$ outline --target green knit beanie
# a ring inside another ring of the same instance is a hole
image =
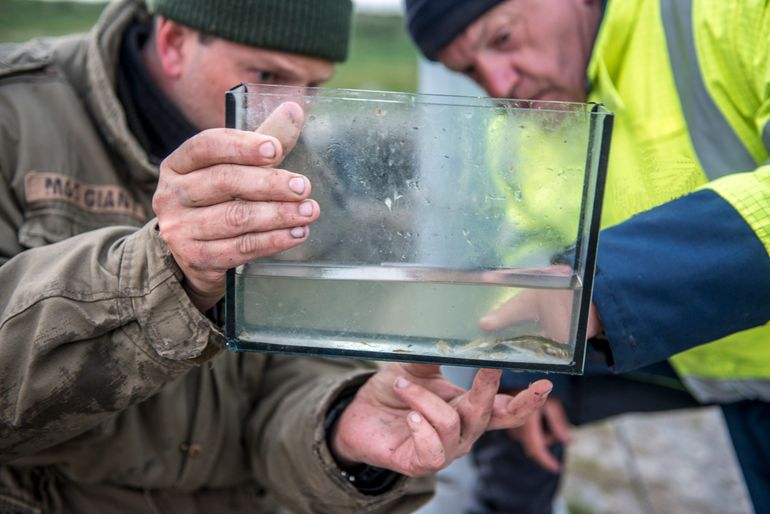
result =
[[[147,0],[150,12],[170,19],[205,33],[235,42],[251,46],[288,52],[340,62],[347,58],[352,10],[351,0]]]

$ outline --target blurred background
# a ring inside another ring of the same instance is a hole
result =
[[[350,57],[346,63],[337,67],[337,72],[328,86],[360,89],[393,90],[413,92],[417,90],[418,57],[403,27],[399,0],[355,0],[356,11]],[[82,1],[0,0],[0,42],[21,42],[35,37],[60,35],[87,31],[96,21],[106,2]]]

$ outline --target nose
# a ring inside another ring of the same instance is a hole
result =
[[[480,84],[490,96],[500,98],[507,98],[512,96],[513,91],[519,80],[519,76],[514,67],[501,55],[484,54],[479,56],[474,64],[478,75]]]

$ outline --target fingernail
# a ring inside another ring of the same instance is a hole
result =
[[[406,379],[402,377],[397,378],[397,379],[395,384],[397,388],[405,388],[409,386],[410,382]]]
[[[262,156],[268,158],[272,158],[276,156],[276,148],[273,142],[270,141],[263,143],[259,146],[259,151]]]
[[[295,227],[291,229],[290,233],[292,237],[297,239],[302,238],[305,236],[305,227]]]
[[[305,189],[305,180],[300,177],[294,177],[289,180],[289,188],[294,192],[298,194],[304,193]]]
[[[413,412],[409,414],[409,416],[410,420],[414,423],[419,423],[421,422],[423,418],[420,414],[416,412]]]
[[[313,212],[313,203],[309,201],[304,201],[306,202],[303,202],[299,205],[298,210],[299,214],[307,217],[312,216]]]

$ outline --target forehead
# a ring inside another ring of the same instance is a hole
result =
[[[267,71],[279,72],[294,77],[302,77],[317,81],[327,80],[333,72],[334,63],[325,59],[275,50],[249,46],[218,39],[216,45],[217,58],[227,59],[238,67],[246,69],[251,68],[260,69]]]

